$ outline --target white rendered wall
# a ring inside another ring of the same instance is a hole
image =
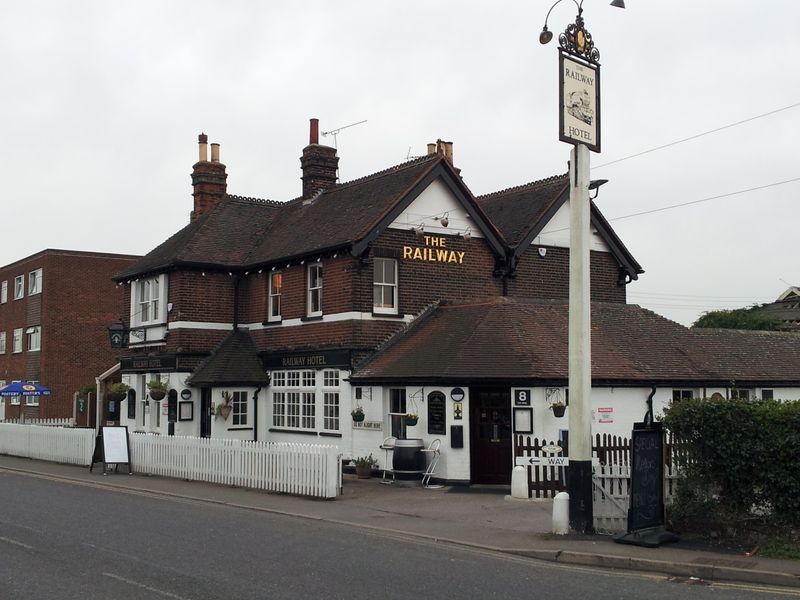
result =
[[[425,233],[430,233],[438,235],[457,235],[464,232],[469,228],[471,237],[483,237],[464,207],[441,180],[437,179],[426,188],[388,228],[393,229],[398,229],[406,231],[423,224]],[[443,215],[447,212],[448,222],[448,227],[441,227],[441,221],[436,221],[434,217]]]
[[[558,210],[551,220],[548,222],[540,233],[532,242],[533,245],[549,246],[566,248],[570,248],[569,211],[569,200],[567,200]],[[590,250],[608,252],[610,249],[592,226],[589,244]]]

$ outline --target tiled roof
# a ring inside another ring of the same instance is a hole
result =
[[[507,298],[491,298],[481,302],[443,304],[403,332],[397,334],[384,350],[358,367],[352,377],[354,381],[409,381],[419,382],[487,380],[522,381],[565,381],[568,376],[568,304],[561,302],[548,302]],[[646,384],[666,381],[705,382],[729,380],[735,371],[737,379],[760,378],[787,381],[800,379],[800,336],[771,341],[770,352],[780,352],[792,357],[771,363],[763,359],[751,365],[747,356],[759,354],[758,345],[741,338],[705,332],[700,334],[638,306],[615,303],[595,303],[592,307],[592,377],[595,382]],[[740,344],[735,352],[728,351],[728,344]]]
[[[117,280],[179,266],[216,266],[220,268],[242,268],[347,245],[364,237],[396,202],[443,158],[433,155],[414,160],[358,180],[337,185],[310,200],[297,199],[282,203],[229,195],[212,210],[192,222],[127,269],[116,275]]]
[[[533,225],[539,222],[546,213],[564,193],[568,193],[569,182],[568,175],[565,174],[476,197],[479,205],[499,229],[509,246],[513,247],[520,244]]]
[[[701,341],[702,346],[709,355],[714,357],[715,371],[720,380],[747,382],[786,380],[800,381],[800,333],[765,331],[697,328],[691,330]]]
[[[193,385],[268,385],[269,378],[264,370],[255,345],[249,331],[241,329],[236,329],[223,339],[208,358],[199,365],[188,381]]]

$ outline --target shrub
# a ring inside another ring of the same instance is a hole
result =
[[[674,433],[678,447],[677,460],[686,478],[679,487],[675,510],[677,514],[690,521],[694,515],[702,522],[710,523],[717,519],[738,524],[755,523],[775,527],[800,524],[800,469],[796,466],[800,453],[800,401],[759,400],[753,401],[720,399],[716,400],[684,400],[666,409],[664,420],[666,427]]]

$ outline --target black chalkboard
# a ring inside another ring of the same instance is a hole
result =
[[[628,532],[663,526],[665,522],[665,513],[663,495],[664,461],[663,455],[664,447],[664,433],[662,424],[655,422],[647,426],[643,423],[635,423],[632,433],[631,448],[631,475],[630,504],[628,514]]]
[[[445,435],[446,431],[446,399],[443,393],[436,391],[428,394],[428,416],[427,420],[428,426],[428,433],[435,435]]]

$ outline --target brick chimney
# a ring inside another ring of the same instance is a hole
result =
[[[215,143],[211,144],[211,161],[208,160],[208,139],[206,134],[202,133],[198,136],[199,150],[199,160],[193,167],[193,171],[191,175],[193,188],[194,206],[191,215],[191,222],[203,214],[213,209],[225,198],[227,191],[226,181],[227,177],[225,165],[219,162],[219,144]]]
[[[336,186],[338,163],[339,159],[336,155],[336,149],[319,144],[319,128],[318,119],[312,118],[310,122],[310,134],[309,145],[304,148],[301,163],[303,187],[303,198],[307,199],[312,197],[320,191]]]

